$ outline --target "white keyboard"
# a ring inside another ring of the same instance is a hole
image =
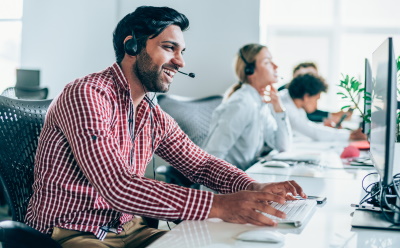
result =
[[[297,227],[301,226],[308,217],[313,211],[317,204],[316,200],[305,200],[301,199],[301,200],[288,201],[283,204],[279,204],[275,202],[272,203],[271,206],[281,211],[286,213],[286,219],[282,219],[272,215],[266,213],[262,213],[266,216],[271,219],[278,221],[278,223],[288,223],[293,224]]]

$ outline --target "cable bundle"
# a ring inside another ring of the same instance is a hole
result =
[[[383,187],[380,181],[369,184],[367,187],[364,187],[364,181],[368,176],[378,174],[376,173],[370,173],[365,176],[362,181],[362,186],[365,192],[367,193],[360,202],[359,204],[367,203],[380,208],[384,216],[387,220],[395,225],[400,225],[400,206],[397,204],[400,204],[399,186],[400,184],[400,173],[393,176],[392,184]]]

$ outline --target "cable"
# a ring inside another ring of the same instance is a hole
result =
[[[381,191],[376,188],[379,186],[377,182],[372,183],[370,184],[366,187],[364,187],[364,182],[367,177],[372,175],[376,175],[378,173],[368,173],[362,180],[362,186],[363,190],[367,193],[361,200],[359,204],[361,205],[362,204],[366,202],[376,206],[378,206],[378,201],[374,201],[375,198],[379,193]]]
[[[170,231],[171,229],[171,228],[168,221],[166,222],[169,229]]]
[[[400,225],[400,206],[398,205],[400,202],[400,191],[398,187],[400,186],[400,173],[393,176],[392,183],[386,186],[382,186],[382,183],[380,181],[370,184],[366,187],[364,187],[364,182],[365,178],[373,174],[378,174],[376,173],[370,173],[363,178],[362,182],[362,186],[365,192],[367,193],[360,202],[360,205],[366,202],[375,206],[378,206],[386,220],[394,225]]]

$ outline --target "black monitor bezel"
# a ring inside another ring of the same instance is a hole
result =
[[[369,97],[371,97],[372,87],[372,79],[373,81],[372,75],[372,71],[370,63],[368,59],[366,57],[365,61],[365,65],[364,86],[364,107],[363,112],[364,110],[364,115],[367,115],[369,110],[371,109],[371,99],[367,100],[367,93],[369,93]],[[362,127],[363,133],[367,135],[368,140],[369,142],[369,136],[370,132],[371,124],[370,122],[366,122],[364,118],[362,121]]]
[[[372,138],[372,133],[373,119],[371,115],[371,120],[370,155],[373,162],[374,166],[377,170],[381,178],[380,180],[383,187],[385,187],[391,184],[393,176],[394,156],[395,149],[394,148],[395,144],[396,128],[397,96],[397,87],[395,55],[394,54],[393,41],[391,37],[388,37],[375,51],[372,58],[374,58],[374,54],[388,52],[387,71],[388,75],[387,82],[388,84],[387,89],[386,116],[385,114],[386,122],[385,139],[384,164],[382,169],[377,164],[374,158],[373,148],[374,142]],[[374,88],[378,83],[376,80],[376,75],[372,75],[375,81],[375,85],[373,82],[371,89],[373,93]],[[381,50],[387,45],[388,49],[387,51]],[[371,109],[373,105],[373,96],[371,102]],[[374,68],[376,65],[373,65]]]

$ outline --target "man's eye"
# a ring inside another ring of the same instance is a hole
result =
[[[169,50],[173,50],[175,48],[172,46],[164,46],[165,49]]]

